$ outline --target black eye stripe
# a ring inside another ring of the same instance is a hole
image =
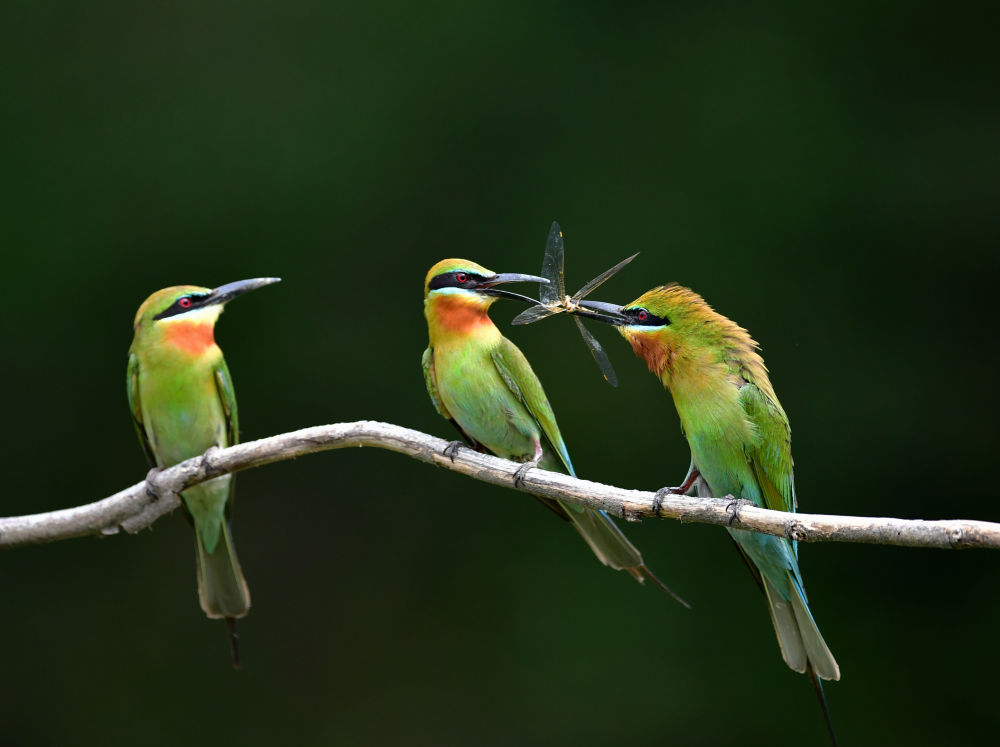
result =
[[[457,270],[440,274],[434,277],[428,285],[428,292],[437,289],[450,287],[467,288],[473,288],[486,279],[484,276],[471,272],[463,270]],[[459,280],[459,276],[463,276],[465,280]]]
[[[205,299],[208,298],[208,294],[187,294],[175,300],[174,303],[162,312],[153,317],[156,320],[166,318],[198,308]]]
[[[625,308],[622,313],[629,318],[631,324],[635,326],[662,326],[669,325],[670,321],[665,317],[657,316],[644,307]]]

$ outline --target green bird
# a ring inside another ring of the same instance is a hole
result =
[[[128,403],[140,441],[154,470],[165,468],[201,454],[213,447],[223,448],[238,443],[237,406],[230,374],[222,353],[214,339],[214,326],[226,302],[241,294],[280,281],[276,278],[260,278],[232,283],[213,289],[195,286],[175,286],[156,291],[139,307],[134,322],[134,336],[129,352],[127,375]],[[201,607],[209,618],[225,618],[229,629],[234,667],[240,667],[235,620],[246,615],[250,606],[250,594],[235,551],[230,525],[234,477],[227,474],[187,489],[179,496],[195,529],[198,589]]]
[[[535,466],[576,476],[550,404],[540,382],[522,352],[499,332],[487,313],[494,300],[504,297],[535,303],[532,299],[495,288],[500,284],[512,282],[548,282],[536,276],[516,274],[497,274],[465,259],[445,259],[433,266],[425,278],[424,305],[430,342],[421,359],[428,393],[439,414],[454,424],[470,447],[525,464],[514,477],[517,484],[527,470]],[[625,570],[641,583],[647,577],[684,605],[689,605],[660,582],[644,564],[641,554],[605,513],[549,499],[539,499],[543,504],[574,526],[601,562],[615,570]]]
[[[679,488],[663,489],[684,494],[694,486],[706,485],[711,496],[732,496],[772,510],[789,511],[797,510],[788,419],[774,391],[757,344],[743,328],[712,309],[701,296],[687,288],[674,284],[655,288],[624,306],[583,300],[581,315],[615,326],[671,394],[692,456],[691,470]],[[830,727],[820,679],[838,680],[841,672],[810,611],[799,566],[797,543],[775,536],[731,528],[729,532],[764,592],[783,659],[793,671],[811,674]]]

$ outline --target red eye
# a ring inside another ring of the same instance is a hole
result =
[[[183,297],[178,300],[178,305],[183,308],[189,308],[192,303],[191,299],[188,297]]]
[[[646,321],[649,315],[645,309],[641,309],[637,314],[637,320],[641,322]]]
[[[468,280],[468,276],[465,272],[460,272],[456,274],[456,278],[459,283],[464,283]]]

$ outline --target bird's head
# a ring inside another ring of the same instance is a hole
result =
[[[745,330],[712,309],[701,296],[688,288],[675,284],[670,284],[652,289],[624,306],[594,301],[582,301],[582,316],[613,325],[631,345],[635,353],[646,361],[650,370],[662,378],[679,353],[689,356],[712,350],[720,350],[736,346],[747,349],[755,349],[756,345]]]
[[[474,325],[482,320],[488,320],[486,313],[491,305],[499,298],[518,300],[528,304],[537,304],[536,300],[519,294],[497,288],[498,285],[515,282],[548,283],[546,279],[537,276],[515,273],[495,273],[474,262],[454,258],[440,261],[431,268],[426,276],[424,290],[425,310],[429,321],[436,321],[451,329],[457,330]]]
[[[216,288],[187,285],[168,287],[155,292],[148,297],[139,308],[134,319],[135,337],[143,336],[161,338],[171,341],[184,348],[199,348],[214,344],[213,333],[214,325],[227,302],[247,292],[278,282],[280,278],[257,278],[230,283]]]

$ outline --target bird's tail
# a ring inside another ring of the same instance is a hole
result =
[[[823,712],[827,729],[831,742],[832,747],[837,747],[838,744],[832,721],[822,685],[822,681],[810,664],[808,668],[808,673],[813,683],[816,696]]]
[[[199,598],[202,609],[209,618],[224,618],[231,619],[240,618],[246,615],[251,603],[250,594],[237,557],[228,521],[222,520],[219,537],[211,553],[206,551],[201,531],[195,531],[196,538]]]
[[[792,573],[788,570],[789,599],[785,599],[763,573],[762,578],[769,609],[783,658],[788,666],[795,671],[804,673],[809,669],[818,679],[839,680],[840,676],[839,666],[826,644],[809,610],[804,592]]]
[[[616,570],[626,570],[638,581],[643,584],[647,577],[686,608],[691,606],[665,585],[645,566],[640,552],[627,538],[614,522],[604,511],[582,510],[577,506],[560,503],[570,521],[603,564]]]

